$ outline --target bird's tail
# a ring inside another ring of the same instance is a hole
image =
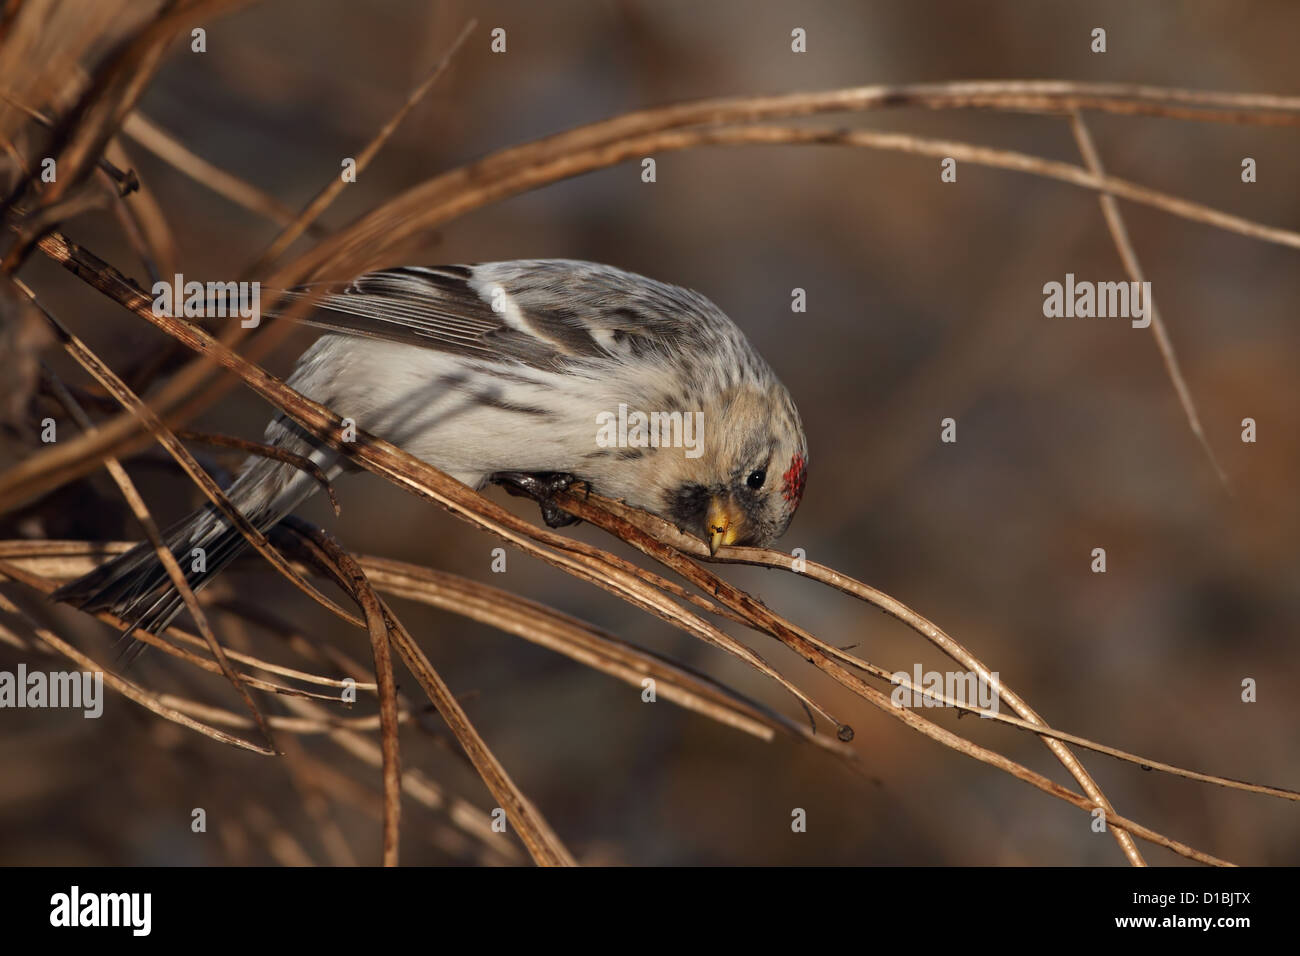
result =
[[[150,542],[144,542],[54,592],[53,598],[90,612],[107,611],[130,624],[127,636],[136,629],[159,634],[183,608],[183,599],[174,586],[162,562]],[[205,586],[244,549],[246,542],[241,532],[224,519],[212,506],[207,506],[168,529],[163,536],[166,545],[176,559],[191,590],[196,592]]]
[[[185,605],[152,545],[146,541],[55,591],[52,597],[92,613],[106,610],[129,624],[125,637],[138,630],[156,634],[165,629]],[[196,592],[205,587],[248,546],[242,532],[213,505],[209,504],[163,532],[164,542],[178,562],[192,591]],[[263,458],[250,459],[226,495],[260,532],[267,532],[317,488],[313,480],[290,465]]]

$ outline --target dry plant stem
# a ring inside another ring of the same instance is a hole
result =
[[[132,135],[182,172],[209,185],[239,204],[293,230],[301,223],[294,236],[307,229],[318,236],[324,231],[312,221],[333,201],[342,179],[332,180],[330,185],[304,213],[302,220],[296,219],[289,208],[187,150],[182,144],[138,114],[130,114],[125,121],[125,133]],[[200,370],[194,363],[177,378],[187,379],[192,388],[182,390],[178,379],[165,391],[168,401],[155,400],[163,408],[183,396],[189,396],[186,418],[212,402],[232,384],[232,379],[222,376],[215,385],[202,389],[196,387],[209,370]],[[363,169],[384,145],[403,117],[436,81],[476,24],[472,19],[426,83],[411,95],[406,105],[367,147],[358,166]],[[259,337],[259,346],[248,353],[251,359],[263,354],[285,336],[283,331]],[[145,437],[124,414],[109,424],[116,432],[136,430],[132,449]],[[232,345],[244,337],[245,329],[235,326],[222,339]],[[310,302],[298,301],[284,318],[309,311]],[[166,226],[160,215],[146,218],[158,230],[166,234]],[[171,353],[166,349],[156,360],[165,362]],[[84,450],[68,449],[73,459]],[[44,119],[37,111],[26,110],[40,120]]]
[[[275,750],[275,742],[265,718],[227,658],[175,557],[164,541],[142,497],[118,460],[109,457],[104,464],[154,549],[172,584],[181,596],[222,673],[232,685],[252,714],[270,749]],[[46,367],[48,381],[61,403],[83,431],[94,431],[93,423],[57,377]],[[39,301],[21,280],[13,280],[46,318],[71,354],[80,361],[77,341]]]
[[[286,577],[308,596],[343,620],[353,624],[360,624],[359,619],[342,609],[291,568],[289,564],[267,540],[229,500],[207,473],[176,438],[124,384],[79,340],[74,337],[70,339],[70,353],[124,405],[138,414],[157,439],[212,502],[241,532],[247,541]]]
[[[111,188],[111,182],[104,177],[106,187],[105,191],[109,198],[113,214],[124,237],[144,268],[151,284],[160,280],[162,274],[156,258],[149,246],[149,237],[147,237],[134,207],[128,203]]]
[[[581,166],[561,178],[610,165],[644,153],[673,151],[705,145],[842,145],[907,153],[935,158],[951,157],[972,164],[1026,173],[1125,198],[1189,220],[1209,224],[1247,237],[1300,249],[1300,232],[1268,226],[1116,177],[1090,171],[1078,166],[1022,153],[961,142],[889,132],[773,126],[734,126],[677,131],[604,147],[586,154],[567,158],[565,165],[577,162]]]
[[[544,866],[571,866],[576,864],[569,852],[538,811],[517,787],[475,730],[460,705],[407,631],[385,607],[392,633],[394,645],[470,758],[476,769],[506,813],[507,819],[514,824],[535,862]]]
[[[121,132],[136,143],[189,178],[235,204],[283,227],[294,221],[295,213],[293,209],[276,198],[192,152],[172,134],[138,111],[128,114],[122,125]]]
[[[0,513],[96,470],[105,455],[126,458],[153,443],[154,437],[132,412],[126,411],[102,423],[94,435],[82,434],[68,441],[53,444],[48,448],[55,453],[47,458],[43,452],[33,455],[0,474]],[[201,358],[187,364],[150,397],[150,407],[169,424],[189,420],[237,384],[238,378],[224,374],[215,364]],[[293,330],[288,323],[278,323],[254,342],[264,348],[249,351],[266,351]],[[236,324],[235,332],[245,331]]]
[[[414,197],[428,198],[437,191],[439,182],[454,177],[477,188],[490,188],[510,167],[536,165],[633,140],[690,127],[759,122],[774,119],[914,106],[936,109],[973,108],[1028,110],[1086,108],[1118,113],[1154,115],[1235,122],[1300,126],[1300,97],[1216,93],[1119,84],[1093,84],[1052,81],[979,81],[932,84],[883,85],[771,96],[724,98],[691,102],[629,113],[497,152],[477,162],[434,178],[389,202],[353,226],[348,233],[406,205],[419,206]],[[1203,111],[1189,113],[1186,106]]]
[[[942,107],[1020,103],[1015,94],[951,95],[942,88],[1026,89],[1027,84],[950,84],[912,88],[876,87],[774,97],[707,101],[628,114],[500,151],[479,161],[438,176],[399,195],[301,257],[274,278],[296,281],[334,269],[344,260],[369,261],[383,259],[384,252],[422,230],[431,229],[470,210],[531,188],[647,154],[710,144],[838,142],[946,156],[1039,174],[1091,189],[1106,190],[1186,217],[1282,244],[1300,247],[1300,234],[1266,227],[1115,178],[1094,176],[1079,167],[1012,152],[896,134],[754,126],[721,126],[727,123],[749,123],[776,118],[895,105],[934,105]],[[1055,105],[1078,105],[1075,98],[1062,94],[1052,101]],[[1300,125],[1300,114],[1280,113],[1290,125]],[[1285,100],[1289,110],[1296,101]]]
[[[517,787],[475,729],[457,700],[402,624],[387,606],[376,596],[357,563],[321,531],[317,530],[311,539],[323,552],[343,584],[358,588],[358,599],[365,598],[368,623],[375,612],[379,616],[378,625],[385,628],[385,637],[396,646],[409,670],[413,673],[489,788],[506,812],[507,818],[516,828],[534,860],[540,865],[574,865],[573,858],[539,812]]]
[[[629,574],[634,575],[653,587],[684,600],[705,611],[748,627],[748,620],[705,596],[697,594],[663,576],[604,550],[567,538],[560,538],[558,544],[565,550],[584,561],[594,569],[611,565]]]
[[[1155,305],[1152,301],[1149,305],[1151,317],[1151,329],[1168,375],[1174,387],[1192,432],[1201,446],[1225,491],[1231,494],[1231,485],[1205,434],[1189,387],[1184,377],[1165,324]],[[1146,279],[1115,197],[1105,192],[1099,199],[1107,224],[1121,259],[1131,281],[1140,283]],[[1088,127],[1080,113],[1076,110],[1070,114],[1071,128],[1082,156],[1090,171],[1097,175],[1105,175],[1105,170]]]
[[[152,435],[129,409],[100,424],[97,435],[80,435],[69,441],[55,443],[0,474],[0,513],[96,470],[105,454],[125,458],[154,442]],[[201,356],[183,367],[150,396],[150,407],[169,424],[188,421],[239,383],[238,377],[225,374],[223,368]],[[295,320],[308,312],[313,303],[310,294],[295,302],[279,316],[282,320],[262,327],[245,349],[245,357],[251,362],[270,351],[295,331]],[[82,249],[80,267],[65,263],[72,271],[105,269],[126,287],[145,295],[134,283]],[[219,340],[230,347],[243,341],[251,330],[232,322]],[[147,382],[147,368],[133,372],[136,378]],[[120,288],[117,302],[125,300]]]
[[[105,456],[112,455],[123,460],[153,443],[153,437],[134,414],[127,411],[101,423],[95,434],[82,434],[69,441],[56,443],[50,447],[57,452],[52,458],[35,455],[15,465],[0,475],[0,512],[8,511],[40,496],[55,488],[93,472]],[[205,401],[211,396],[203,384],[215,371],[211,363],[201,360],[188,365],[150,398],[151,406],[170,423],[188,417],[177,410],[186,406],[197,411],[198,405],[188,401],[198,388]]]
[[[159,716],[223,743],[267,756],[275,756],[274,750],[234,736],[195,720],[185,714],[163,705],[158,698],[141,687],[113,673],[60,638],[47,628],[27,622],[37,639],[49,648],[72,661],[82,670],[93,673],[101,673],[106,684],[112,689]],[[13,615],[20,615],[18,608],[0,593],[0,610]],[[5,630],[0,624],[0,633]]]
[[[357,866],[359,862],[354,855],[341,828],[331,812],[327,785],[315,772],[316,765],[307,759],[306,751],[299,741],[291,737],[285,741],[284,763],[289,772],[290,779],[302,802],[303,808],[315,824],[318,836],[333,866]]]
[[[222,668],[217,662],[191,652],[157,635],[137,631],[135,639],[201,670],[215,674],[223,674]],[[270,682],[246,671],[236,671],[243,683],[254,689],[278,695],[338,701],[338,695],[317,693]],[[34,589],[48,596],[56,586],[50,579],[32,574],[18,564],[0,560],[0,574]],[[165,633],[174,640],[195,647],[207,647],[204,640],[173,625]],[[98,612],[92,616],[120,632],[129,628],[128,623],[106,612]],[[246,660],[261,666],[257,660],[231,650],[225,653],[230,660]],[[327,683],[330,679],[315,676],[311,679],[317,683]],[[366,686],[373,690],[373,685],[357,684],[358,690]]]
[[[341,513],[340,504],[335,491],[324,471],[314,462],[305,456],[294,453],[280,447],[227,435],[183,429],[178,429],[174,433],[179,440],[193,441],[218,447],[231,448],[290,464],[309,474],[326,493],[337,516]]]
[[[470,19],[429,76],[412,91],[404,103],[360,154],[355,159],[357,175],[365,170],[409,113],[428,93],[449,67],[455,55],[477,26],[477,19]],[[299,215],[293,218],[246,272],[254,277],[263,274],[269,267],[332,203],[347,185],[340,175],[335,174]]]
[[[338,691],[347,688],[366,693],[378,693],[377,685],[364,679],[363,672],[358,668],[357,676],[344,680],[281,665],[239,651],[228,651],[228,656],[232,659],[266,672],[303,682],[333,688],[333,693],[319,695],[319,699],[337,702],[340,698]],[[209,603],[215,608],[249,621],[247,606],[236,605],[231,602],[218,600]],[[176,640],[196,645],[198,639],[174,627],[170,632]],[[252,623],[262,623],[254,619]]]
[[[622,641],[542,605],[448,573],[378,557],[361,556],[357,559],[379,591],[433,605],[475,619],[562,653],[586,665],[634,682],[647,673],[660,681],[660,695],[672,700],[671,681],[679,665],[657,658],[631,646],[625,674],[620,672]],[[58,585],[93,569],[92,554],[118,554],[130,549],[130,543],[104,544],[87,542],[10,540],[0,542],[0,572],[46,595]],[[1040,735],[1052,737],[1151,770],[1231,789],[1300,802],[1300,791],[1264,785],[1190,770],[1102,744],[1084,737],[991,711],[913,687],[909,679],[898,682],[956,709]],[[797,731],[804,739],[847,757],[855,755],[851,748],[801,727],[722,686],[702,677],[706,685],[686,690],[700,693],[708,704],[710,686],[726,696],[722,707],[735,702],[736,712],[717,715],[688,701],[678,703],[769,741],[775,729]],[[609,637],[616,645],[609,663],[587,652],[580,635],[572,648],[548,639],[547,623],[553,619],[558,626],[571,621],[584,633]],[[713,561],[789,569],[788,555],[766,549],[726,548]],[[341,688],[343,681],[277,665],[249,655],[228,651],[230,659],[306,682]],[[892,684],[894,673],[819,642],[823,649],[846,664]],[[271,692],[336,702],[338,695],[308,695],[277,685],[260,686],[252,675],[241,674],[251,685]],[[814,563],[802,575],[827,584],[832,571]],[[168,631],[173,640],[202,647],[201,639],[174,627]],[[770,721],[749,727],[745,723],[749,707],[757,709],[756,719]],[[473,598],[479,588],[499,596],[479,602]],[[358,681],[355,688],[373,693],[375,685]],[[215,665],[192,658],[191,662],[215,671]],[[671,669],[663,675],[652,670],[661,663]],[[215,602],[217,606],[241,615],[244,611]],[[852,579],[844,579],[870,592],[867,586]],[[163,649],[179,655],[179,650],[166,645]],[[664,543],[677,546],[673,539],[661,537]],[[228,720],[234,724],[244,720],[231,715]],[[686,670],[686,679],[701,677]],[[760,557],[736,558],[753,553]],[[105,622],[121,626],[114,618]]]
[[[925,699],[939,702],[951,708],[1036,734],[1041,737],[1048,737],[1140,766],[1144,770],[1161,772],[1191,780],[1217,785],[1225,788],[1275,797],[1300,803],[1300,791],[1258,784],[1189,770],[1120,750],[1080,736],[1019,718],[973,706],[966,702],[918,687],[907,677],[901,677],[883,668],[850,656],[833,648],[827,648],[836,652],[833,656],[884,681],[908,688],[914,695],[913,699]]]
[[[808,728],[690,669],[628,643],[611,634],[541,604],[458,575],[380,557],[358,556],[357,560],[378,591],[444,609],[516,635],[639,688],[645,676],[656,680],[658,696],[770,743],[778,732],[790,734],[852,761],[856,756],[854,749],[827,736],[810,733]],[[84,574],[97,565],[89,556],[124,553],[131,544],[0,540],[0,569],[9,568],[13,579],[46,595],[63,582]],[[230,660],[299,681],[334,688],[346,686],[342,680],[279,665],[251,655],[227,650]],[[173,625],[166,631],[172,643],[159,642],[160,650],[214,673],[217,665],[186,653],[178,644],[203,647],[203,640]],[[337,702],[338,694],[316,694],[264,681],[242,670],[240,676],[254,688],[272,693]],[[293,629],[267,623],[264,612],[235,603],[217,600],[210,605],[280,632]],[[377,685],[365,681],[362,668],[342,668],[353,675],[355,690],[373,693]],[[124,624],[106,615],[100,619],[120,629]],[[272,717],[271,726],[282,726]]]
[[[588,131],[587,144],[612,126],[611,136],[696,125],[757,121],[776,118],[916,107],[939,110],[976,108],[1023,111],[1083,109],[1127,115],[1145,115],[1246,124],[1300,126],[1300,96],[1227,93],[1145,85],[1044,80],[981,80],[932,83],[875,85],[775,95],[715,98],[638,111],[581,129]]]
[[[100,426],[97,434],[83,434],[69,442],[60,442],[59,464],[47,462],[51,470],[72,478],[69,467],[79,476],[95,470],[104,453],[122,458],[149,444],[153,439],[130,411],[123,412]],[[186,420],[222,396],[235,382],[230,376],[218,376],[215,381],[208,381],[219,369],[200,359],[189,364],[152,397],[152,404],[161,412],[170,412],[169,419]],[[174,243],[159,210],[157,216],[144,216],[144,221],[153,220],[151,230],[160,246],[170,251],[170,259],[174,259]],[[290,331],[286,326],[278,326],[267,333],[252,352],[258,354],[271,348]],[[238,341],[248,331],[236,323],[225,336],[230,342]],[[0,477],[0,483],[26,473],[31,477],[32,473],[20,466]],[[134,381],[147,381],[148,368],[136,370]],[[137,194],[135,202],[144,202],[143,194]],[[150,199],[145,210],[157,206]],[[27,111],[46,122],[36,111]]]
[[[478,864],[496,866],[517,865],[525,861],[523,854],[508,855],[500,850],[516,850],[514,846],[499,840],[492,844],[487,843],[476,833],[458,832],[441,820],[436,820],[430,825],[408,824],[407,831],[428,841],[430,845],[444,851],[455,860],[469,858]],[[303,753],[303,763],[336,804],[353,808],[378,822],[382,820],[382,797],[348,774],[335,769],[331,763]],[[409,796],[413,788],[407,786],[404,779],[404,790]]]
[[[476,839],[489,851],[505,862],[516,863],[522,862],[524,857],[514,844],[500,839],[500,835],[492,830],[491,820],[485,812],[454,794],[447,793],[439,784],[416,769],[406,769],[402,776],[403,792],[417,803],[432,811],[445,813],[455,826]],[[337,729],[329,732],[328,737],[342,750],[370,767],[379,768],[383,765],[381,749],[368,737],[347,729]],[[310,718],[322,719],[326,716],[321,707],[308,701],[287,701],[289,708]]]
[[[271,715],[268,719],[271,726],[291,736],[324,734],[337,729],[346,729],[356,731],[371,731],[382,730],[382,717],[378,715],[349,718],[327,717],[316,719]],[[172,694],[163,694],[159,696],[160,702],[181,712],[205,719],[212,724],[248,728],[256,726],[252,720],[227,709],[204,704]],[[408,723],[411,719],[409,713],[399,713],[399,723]],[[283,756],[283,746],[278,756]]]
[[[42,205],[52,205],[60,201],[68,190],[79,184],[98,160],[126,114],[131,110],[152,78],[172,37],[185,26],[196,20],[212,20],[247,1],[243,0],[196,0],[178,11],[165,12],[123,44],[110,56],[77,106],[55,129],[55,147],[60,177],[41,194]],[[0,270],[11,275],[24,262],[31,247],[31,242],[23,241],[13,246],[0,265]],[[12,203],[30,183],[23,180],[7,200],[5,206]]]
[[[126,118],[124,130],[186,175],[211,186],[237,203],[282,225],[296,237],[306,229],[319,236],[325,232],[313,222],[334,199],[343,183],[335,178],[299,218],[286,206],[187,150],[181,143],[140,115],[133,113]],[[161,396],[155,399],[156,406],[166,407],[183,395],[190,395],[187,417],[213,401],[233,383],[233,379],[223,376],[215,386],[201,389],[197,385],[209,372],[193,362],[165,391],[167,402]],[[412,94],[407,103],[370,143],[358,161],[358,169],[364,169],[388,140],[404,116],[428,91],[450,63],[452,58],[478,22],[471,20],[427,81]],[[118,450],[122,455],[139,446],[147,436],[136,428],[130,416],[124,414],[109,424],[119,432],[136,431],[130,449]],[[248,352],[251,360],[278,343],[290,326],[285,325],[280,333],[261,336],[259,347]],[[168,234],[160,213],[144,220],[153,224],[155,237]],[[232,345],[244,337],[243,327],[233,327],[223,340]],[[310,303],[301,301],[294,304],[285,318],[308,311]],[[164,349],[155,359],[164,363],[172,352]],[[87,449],[67,449],[74,460]],[[36,111],[26,110],[40,120],[49,123]],[[182,390],[180,379],[185,379],[188,387]]]
[[[65,221],[74,219],[89,213],[102,211],[108,207],[110,201],[101,189],[94,188],[93,184],[83,184],[63,199],[31,209],[15,204],[12,229],[17,238],[15,248],[28,244],[35,238]]]
[[[453,795],[444,797],[438,785],[417,771],[402,771],[401,789],[415,801],[432,809],[445,811],[453,825],[481,843],[483,851],[496,854],[496,862],[518,863],[523,859],[513,845],[500,839],[493,831],[487,814]],[[366,721],[378,722],[378,717],[343,720],[332,717],[332,711],[338,706],[339,697],[330,698],[330,711],[300,697],[285,699],[284,704],[303,716],[286,720],[301,720],[302,732],[318,732],[312,729],[319,726],[328,738],[350,754],[382,772],[385,765],[383,748],[355,732],[367,727]],[[322,551],[317,537],[313,534],[310,542],[314,550],[312,566],[335,579],[338,572],[330,557]],[[333,654],[341,670],[360,680],[369,673],[368,669],[340,652]],[[314,660],[321,659],[323,651],[332,649],[298,642],[295,649],[304,656]],[[411,708],[399,693],[399,722],[408,723],[411,716]],[[376,798],[373,817],[383,823],[386,803],[383,795]],[[424,730],[423,722],[416,722],[411,726]],[[466,757],[467,766],[473,766]]]
[[[488,840],[474,827],[464,825],[453,817],[447,821],[445,812],[429,824],[416,817],[405,820],[405,832],[444,850],[456,860],[469,859],[481,865],[517,865],[525,861],[523,854],[513,845],[497,839]],[[324,755],[319,759],[300,745],[298,763],[304,773],[310,775],[311,784],[334,803],[356,809],[377,822],[382,822],[384,798],[351,774],[336,766]],[[409,796],[419,788],[408,786],[404,776],[403,789]],[[374,766],[379,766],[383,758],[377,754]]]
[[[324,531],[318,531],[315,542],[331,559],[338,583],[348,591],[363,610],[370,639],[380,706],[385,804],[383,828],[383,861],[385,866],[396,866],[398,861],[400,816],[401,770],[396,687],[390,651],[389,637],[394,624],[386,615],[386,610],[358,563]]]
[[[234,616],[242,622],[256,626],[272,636],[292,653],[313,664],[325,667],[354,681],[356,689],[376,693],[378,688],[370,679],[373,675],[371,671],[332,644],[318,644],[309,639],[295,624],[268,611],[260,604],[253,604],[246,600],[217,598],[213,605]],[[316,564],[294,564],[303,572],[318,571],[320,566]],[[409,708],[409,704],[399,693],[399,701]],[[312,675],[314,679],[324,675]]]
[[[605,529],[681,575],[691,583],[714,596],[796,651],[807,660],[848,688],[874,703],[940,742],[963,741],[958,749],[982,760],[994,752],[976,746],[915,715],[917,723],[902,716],[905,711],[891,705],[889,700],[841,665],[825,644],[768,609],[749,595],[701,567],[680,551],[661,542],[630,521],[572,493],[563,493],[555,497],[555,502],[568,511]],[[1082,787],[1095,806],[1101,806],[1110,818],[1115,812],[1101,790],[1072,752],[1060,740],[1043,736],[1044,742]],[[1131,837],[1116,825],[1111,830],[1132,866],[1146,865]],[[1030,721],[1046,725],[1025,703],[995,682],[1003,696]],[[981,663],[979,672],[986,681],[990,675]],[[996,754],[999,761],[1011,762]],[[986,760],[1004,768],[1002,763]]]
[[[626,643],[613,635],[525,598],[451,574],[378,557],[358,556],[358,560],[379,590],[453,612],[517,635],[638,687],[645,676],[655,678],[658,696],[765,740],[772,740],[776,731],[791,734],[848,758],[855,754],[851,748],[826,736],[813,734],[806,728],[697,673]]]
[[[163,445],[210,500],[241,532],[247,540],[279,570],[305,593],[343,619],[355,624],[359,621],[322,594],[289,566],[287,562],[241,512],[232,505],[217,485],[151,410],[82,342],[55,322],[54,326],[67,351],[111,393],[122,405],[135,413],[159,442]]]
[[[155,263],[160,276],[173,276],[178,270],[180,256],[175,237],[161,206],[150,190],[138,190],[128,200],[121,200],[120,205],[136,224],[142,234],[145,247],[151,260]],[[133,160],[119,140],[115,138],[109,143],[107,151],[109,157],[124,168],[134,168]]]
[[[819,563],[805,559],[803,571],[794,571],[790,555],[772,549],[745,547],[724,547],[713,557],[702,542],[653,515],[632,509],[622,503],[593,494],[589,499],[607,511],[624,518],[657,540],[698,559],[712,562],[742,564],[786,571],[818,582],[875,607],[904,624],[928,640],[947,656],[992,684],[989,669],[962,645],[929,620],[886,593]],[[1143,767],[1225,787],[1292,800],[1300,799],[1300,791],[1258,784],[1189,770],[1111,747],[1031,721],[1019,721],[1001,714],[988,714],[991,718],[1047,736],[1051,736]],[[821,644],[824,651],[847,664],[891,681],[892,674],[829,645]],[[1027,707],[1014,692],[999,681],[996,685],[1002,700],[1026,717]],[[963,710],[984,714],[977,708],[962,706]]]
[[[114,185],[114,192],[121,198],[139,189],[139,183],[133,171],[125,171],[129,167],[128,163],[114,162],[107,158],[100,158],[96,165]],[[17,101],[0,89],[0,99],[10,106],[26,115],[47,129],[56,129],[55,122],[39,111]],[[27,163],[11,141],[5,140],[5,148],[29,184],[35,180],[31,166]],[[11,202],[16,200],[18,192],[12,193]]]
[[[1048,737],[1140,766],[1144,770],[1161,772],[1191,780],[1217,785],[1225,788],[1275,797],[1300,803],[1300,791],[1258,784],[1194,771],[1168,764],[1105,745],[1095,741],[1048,726],[971,705],[967,702],[916,686],[909,678],[854,657],[818,640],[817,645],[833,657],[852,667],[859,669],[891,684],[904,687],[912,691],[915,699],[925,699],[941,703],[950,708],[1033,733],[1041,737]]]
[[[602,633],[543,605],[456,576],[381,558],[360,558],[360,563],[381,590],[433,605],[487,623],[550,648],[639,686],[644,675],[657,679],[661,696],[733,727],[770,741],[775,730],[791,733],[843,757],[853,758],[853,751],[715,683]],[[53,542],[0,542],[0,557],[36,558],[39,578],[6,561],[0,561],[0,570],[7,570],[12,578],[47,594],[60,582],[88,572],[94,563],[67,560],[67,545]],[[173,625],[166,631],[172,643],[141,633],[140,639],[195,666],[215,672],[217,666],[185,651],[173,642],[202,646],[201,640]],[[229,651],[230,659],[295,679],[336,687],[342,682],[280,666],[239,652]],[[266,682],[243,671],[241,677],[257,689],[280,694],[336,701],[336,695],[314,694]],[[116,554],[129,549],[130,545],[80,545],[80,553]],[[127,625],[103,612],[96,617],[119,630]],[[358,680],[357,690],[374,691],[375,685]],[[450,590],[450,600],[436,596]]]
[[[151,442],[150,435],[128,411],[101,425],[97,436],[82,436],[69,443],[63,443],[58,458],[74,470],[77,477],[95,469],[103,451],[124,457]],[[152,400],[160,411],[174,410],[175,420],[187,420],[216,400],[235,383],[230,376],[219,376],[215,382],[207,381],[217,370],[202,360],[191,363],[171,380]],[[273,347],[287,335],[291,327],[283,324],[261,335],[249,355],[259,355]],[[231,345],[245,337],[247,330],[236,323],[222,338]],[[246,0],[218,0],[208,5],[215,14]],[[174,24],[156,23],[152,29],[158,36],[169,36]],[[303,301],[294,305],[285,316],[307,311],[309,303]],[[14,105],[42,121],[41,114],[20,104]],[[184,12],[198,17],[203,11],[197,5]],[[155,221],[154,226],[166,233],[165,222]],[[74,476],[65,472],[66,480]]]

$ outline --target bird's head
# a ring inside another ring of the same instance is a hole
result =
[[[805,486],[808,457],[806,439],[795,407],[783,385],[773,382],[762,388],[747,383],[718,393],[703,406],[698,453],[694,458],[675,449],[654,456],[655,475],[652,479],[657,499],[647,503],[652,509],[708,543],[712,554],[722,545],[768,546],[784,533],[800,503]]]

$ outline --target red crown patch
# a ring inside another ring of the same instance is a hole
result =
[[[783,475],[782,495],[784,499],[791,502],[797,507],[803,495],[806,481],[806,461],[803,455],[796,453],[793,457],[789,468]]]

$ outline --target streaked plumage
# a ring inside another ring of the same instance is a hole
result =
[[[802,495],[808,453],[798,414],[786,390],[736,326],[712,303],[696,293],[602,265],[568,260],[528,260],[464,266],[401,268],[368,274],[342,286],[298,290],[316,303],[307,321],[327,332],[303,354],[288,382],[292,387],[476,489],[500,473],[567,474],[590,483],[594,490],[663,516],[713,544],[768,543],[785,531]],[[56,596],[90,610],[105,608],[149,632],[163,628],[182,606],[147,544],[62,589]],[[641,411],[703,411],[702,455],[690,459],[681,448],[599,447],[596,417],[622,405]],[[227,494],[261,528],[268,529],[319,487],[290,465],[250,456]],[[208,570],[190,577],[200,588],[243,549],[244,541],[209,505],[167,532],[169,543],[187,569],[192,548],[204,548]],[[340,456],[280,415],[267,428],[267,441],[311,457],[334,477],[344,468]]]

